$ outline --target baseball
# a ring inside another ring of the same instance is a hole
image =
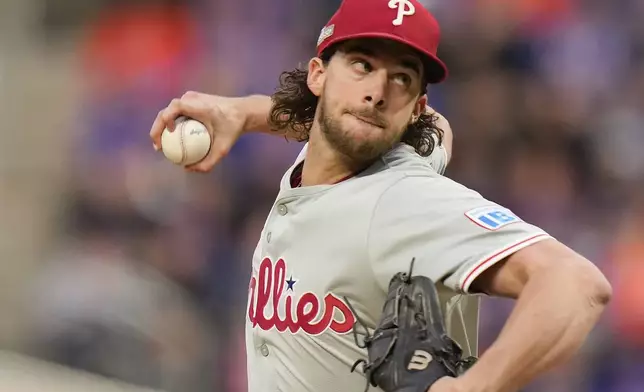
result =
[[[175,131],[171,132],[166,127],[161,136],[161,148],[166,158],[175,164],[184,166],[191,165],[200,161],[208,154],[211,144],[210,134],[204,124],[196,120],[184,117],[180,117],[176,121]]]

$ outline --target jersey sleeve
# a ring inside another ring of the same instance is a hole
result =
[[[409,270],[411,259],[415,258],[413,274],[426,276],[435,281],[442,281],[445,285],[458,292],[469,293],[472,282],[485,270],[506,257],[530,245],[551,237],[543,230],[522,220],[510,210],[484,198],[479,194],[447,178],[440,176],[416,176],[402,179],[382,194],[374,210],[368,234],[367,250],[374,274],[381,287],[386,290],[392,275]]]

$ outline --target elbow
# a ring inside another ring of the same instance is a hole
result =
[[[602,272],[589,260],[556,241],[543,241],[520,250],[502,262],[484,272],[473,283],[472,290],[510,298],[518,298],[526,291],[530,293],[547,291],[551,293],[555,292],[568,298],[574,298],[580,306],[580,310],[587,308],[587,304],[591,304],[591,312],[600,311],[610,302],[612,295],[612,287]],[[528,286],[533,289],[527,290]]]
[[[582,292],[586,295],[592,307],[595,308],[602,309],[607,306],[611,299],[613,292],[611,284],[605,276],[595,265],[588,261],[579,267],[575,274]]]
[[[599,272],[593,284],[593,289],[591,298],[594,303],[604,307],[610,302],[613,293],[611,285],[605,276],[600,272]]]

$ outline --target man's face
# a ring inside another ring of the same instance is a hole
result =
[[[426,98],[422,93],[421,83],[423,68],[419,57],[412,49],[392,41],[377,39],[350,40],[334,54],[327,66],[323,68],[312,90],[318,88],[320,97],[317,120],[325,138],[336,150],[354,161],[361,162],[374,159],[388,150],[399,140],[413,116],[419,115],[425,107]]]

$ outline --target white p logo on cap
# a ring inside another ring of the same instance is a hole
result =
[[[400,26],[403,22],[403,18],[406,16],[410,16],[415,14],[415,5],[408,0],[390,0],[388,6],[392,9],[397,9],[398,11],[396,19],[393,20],[392,24],[396,26]]]

